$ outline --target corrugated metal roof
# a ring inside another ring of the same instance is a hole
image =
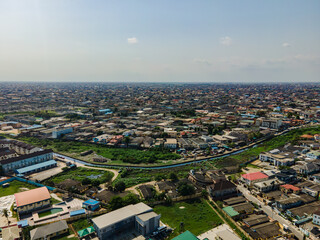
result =
[[[54,160],[50,160],[48,161],[36,164],[26,167],[18,169],[15,171],[19,174],[22,174],[35,170],[45,167],[55,164],[56,164],[58,163]]]

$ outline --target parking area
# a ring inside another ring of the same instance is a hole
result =
[[[34,181],[42,181],[51,177],[58,174],[58,173],[62,172],[62,168],[67,166],[66,165],[64,162],[57,161],[57,167],[52,168],[41,172],[39,172],[29,175],[30,179]]]

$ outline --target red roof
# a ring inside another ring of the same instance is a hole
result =
[[[284,184],[286,185],[282,185],[280,186],[287,189],[291,189],[293,191],[298,191],[301,189],[297,187],[290,184]]]
[[[251,181],[265,178],[267,178],[269,177],[265,174],[261,172],[255,172],[253,173],[243,174],[242,177],[243,178]]]
[[[51,198],[50,194],[47,188],[48,187],[40,187],[42,188],[38,188],[22,192],[14,194],[16,201],[17,208],[18,207],[23,206],[34,203],[46,200]]]

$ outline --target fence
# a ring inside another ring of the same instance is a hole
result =
[[[12,182],[12,181],[16,180],[21,182],[25,182],[32,185],[39,187],[45,187],[43,186],[47,187],[47,189],[51,191],[55,190],[55,188],[48,186],[42,185],[44,184],[37,183],[33,181],[17,177],[12,177],[8,179],[1,182],[0,181],[0,186],[6,183]]]

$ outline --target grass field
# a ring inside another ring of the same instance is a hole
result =
[[[81,181],[86,178],[88,178],[92,180],[97,180],[101,183],[105,183],[110,181],[114,175],[114,173],[109,171],[102,170],[90,169],[81,167],[77,167],[79,168],[72,169],[68,171],[62,172],[45,181],[49,186],[51,182],[55,183],[59,183],[67,179],[72,179],[76,180]]]
[[[26,183],[15,180],[11,182],[9,182],[10,186],[5,188],[4,189],[1,185],[0,190],[0,197],[11,195],[15,194],[16,193],[20,192],[37,188],[36,186]]]
[[[171,206],[158,205],[154,207],[154,211],[158,214],[161,214],[161,221],[167,224],[174,229],[174,231],[170,239],[178,235],[180,230],[180,223],[183,222],[184,228],[182,231],[188,230],[192,232],[193,234],[198,235],[211,229],[223,223],[223,222],[219,217],[204,200],[200,199],[196,199],[183,202],[179,202],[175,203]]]
[[[155,163],[161,160],[172,160],[181,158],[181,156],[164,149],[162,150],[158,149],[142,150],[135,149],[111,148],[104,145],[99,144],[65,141],[57,140],[41,139],[30,137],[23,137],[18,139],[20,140],[33,145],[52,149],[57,152],[68,155],[72,154],[73,157],[81,158],[79,153],[89,150],[93,150],[97,154],[112,160],[111,163],[117,164],[126,163],[138,164],[143,163]]]

